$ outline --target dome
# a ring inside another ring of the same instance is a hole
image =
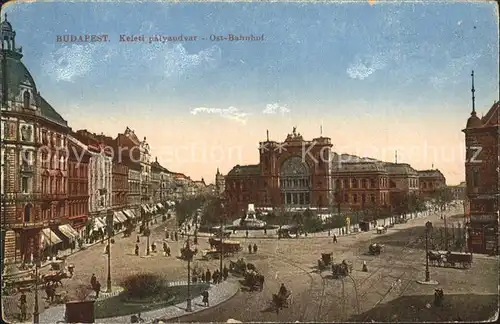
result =
[[[30,73],[24,64],[18,59],[13,57],[7,56],[6,59],[6,66],[7,96],[8,96],[7,100],[12,101],[16,101],[16,97],[19,92],[21,87],[21,83],[28,84],[33,88],[33,92],[37,93],[36,85]],[[3,67],[0,65],[0,74],[4,74]],[[3,84],[0,84],[0,88],[2,88]],[[0,95],[4,93],[1,90]]]
[[[13,31],[12,26],[7,20],[7,16],[5,13],[5,18],[2,22],[1,24],[1,28],[0,28],[2,32],[11,32]]]
[[[482,123],[480,119],[480,118],[477,117],[476,113],[472,113],[468,120],[467,121],[466,128],[475,128],[482,127]]]

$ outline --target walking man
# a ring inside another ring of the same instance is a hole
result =
[[[256,253],[257,253],[257,246],[254,242],[253,248],[253,252]]]
[[[248,246],[248,251],[250,255],[252,252],[252,246],[250,243]]]
[[[27,300],[26,296],[24,292],[23,291],[19,299],[20,305],[21,317],[21,321],[26,321],[27,319]]]
[[[204,306],[209,307],[209,294],[207,290],[205,290],[202,294],[203,298],[202,300],[204,304]]]
[[[337,242],[337,237],[334,233],[333,238],[333,243],[337,243],[338,241]]]
[[[101,285],[99,281],[97,281],[95,285],[94,290],[96,293],[95,299],[98,299],[99,298],[99,294],[101,287]]]

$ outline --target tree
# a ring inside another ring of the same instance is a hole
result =
[[[442,188],[435,189],[431,195],[431,196],[435,204],[439,207],[441,211],[445,210],[447,205],[451,202],[453,201],[453,195],[449,187],[442,187]]]

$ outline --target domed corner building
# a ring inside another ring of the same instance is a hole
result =
[[[474,73],[472,73],[472,112],[466,123],[466,127],[462,130],[465,134],[466,154],[465,166],[466,182],[466,205],[465,218],[468,236],[467,245],[470,252],[477,253],[491,253],[497,251],[500,244],[499,226],[500,174],[499,176],[500,154],[500,104],[497,100],[482,118],[478,117],[475,109],[474,84]]]
[[[6,16],[0,25],[2,45],[0,70],[1,134],[1,169],[2,181],[1,188],[2,204],[1,208],[2,265],[12,263],[29,263],[61,242],[60,234],[57,234],[57,228],[67,216],[67,135],[70,130],[67,123],[41,95],[37,89],[35,81],[22,61],[22,50],[16,47],[15,38],[16,34]]]

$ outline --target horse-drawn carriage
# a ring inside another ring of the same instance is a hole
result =
[[[387,226],[377,226],[376,228],[377,234],[385,234],[387,231]]]
[[[203,250],[202,251],[202,259],[205,260],[216,259],[220,257],[220,251],[219,251],[216,249],[205,249]]]
[[[332,257],[333,253],[322,253],[321,255],[321,259],[318,260],[318,268],[319,270],[323,270],[330,266],[332,262]]]
[[[434,265],[448,267],[455,267],[456,265],[460,265],[464,268],[470,268],[472,261],[472,254],[468,253],[459,252],[443,251],[429,251],[427,256],[431,265]]]
[[[378,255],[382,252],[383,246],[383,245],[375,243],[371,243],[368,250],[370,255]]]
[[[333,263],[332,264],[332,274],[335,279],[347,276],[351,271],[352,273],[352,264],[347,262],[344,259],[342,262],[337,264]]]
[[[285,294],[277,293],[279,294],[273,294],[272,297],[271,304],[272,302],[272,306],[275,310],[278,314],[281,309],[286,308],[292,303],[291,298],[292,300],[292,292],[288,290]]]
[[[186,260],[189,258],[191,258],[198,253],[198,249],[192,246],[189,247],[189,250],[187,246],[184,246],[180,251],[181,255],[180,256],[181,259]]]
[[[246,270],[244,274],[244,280],[243,284],[250,289],[250,291],[258,290],[262,291],[264,282],[264,276],[256,271],[257,270]]]
[[[222,249],[225,255],[231,255],[238,252],[242,250],[242,249],[241,245],[239,241],[226,240],[222,240],[222,244],[220,238],[211,238],[213,237],[209,238],[210,249],[213,250],[219,251]]]
[[[56,271],[51,271],[41,276],[41,283],[44,285],[51,284],[63,286],[62,281],[62,279],[70,278],[70,274],[69,276],[68,273],[63,270],[60,270]]]

